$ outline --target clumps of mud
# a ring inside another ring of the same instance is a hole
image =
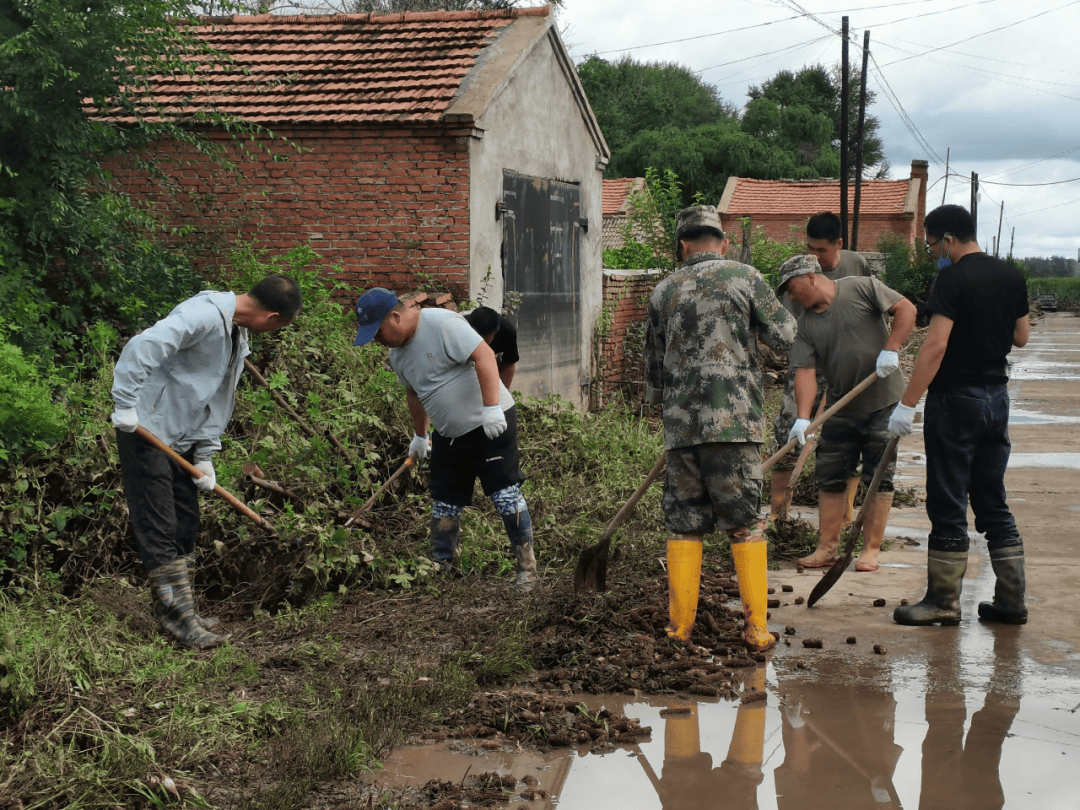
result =
[[[767,527],[765,531],[766,540],[770,543],[770,557],[781,559],[796,559],[810,553],[816,547],[819,536],[818,528],[808,521],[798,518],[788,518],[776,518]]]
[[[393,806],[427,808],[431,810],[460,810],[466,807],[492,807],[503,806],[511,800],[531,801],[548,798],[547,792],[537,786],[535,777],[527,776],[520,780],[512,775],[487,772],[468,776],[458,783],[440,780],[431,780],[417,790],[408,792],[416,795],[402,797],[404,803]]]
[[[666,583],[654,581],[631,586],[620,586],[616,592],[580,596],[566,592],[554,592],[536,600],[531,625],[535,633],[528,641],[536,673],[531,678],[537,688],[569,695],[577,692],[600,693],[663,694],[681,691],[709,697],[734,697],[738,694],[736,672],[765,660],[763,654],[749,654],[742,639],[742,613],[737,584],[729,574],[703,571],[696,622],[689,645],[667,638],[668,602]]]

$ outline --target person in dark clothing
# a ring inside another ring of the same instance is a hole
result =
[[[519,359],[516,328],[508,318],[490,307],[480,306],[465,315],[467,321],[492,349],[496,357],[500,380],[509,391]]]
[[[985,534],[996,581],[994,601],[979,604],[979,617],[989,621],[1021,624],[1027,622],[1023,543],[1006,500],[1004,477],[1010,453],[1007,357],[1013,347],[1024,347],[1029,337],[1027,282],[1015,268],[981,251],[975,237],[975,222],[967,210],[952,204],[931,210],[924,222],[927,252],[938,259],[939,269],[927,307],[932,319],[907,388],[890,419],[889,434],[895,437],[912,433],[916,402],[927,392],[923,428],[927,465],[927,514],[932,524],[928,544],[928,588],[920,603],[896,608],[893,619],[903,625],[957,625],[961,618],[960,597],[969,548],[967,509],[970,500],[976,530]]]

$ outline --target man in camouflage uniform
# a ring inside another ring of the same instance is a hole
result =
[[[669,637],[688,642],[696,618],[704,533],[725,530],[731,543],[746,625],[744,637],[749,648],[758,652],[775,646],[775,638],[766,627],[767,585],[764,522],[758,512],[762,486],[761,459],[763,395],[757,340],[784,354],[795,338],[796,321],[782,306],[762,276],[751,266],[723,259],[729,244],[714,206],[694,206],[678,215],[676,255],[683,264],[656,287],[649,303],[646,345],[648,402],[663,405],[667,469],[663,504],[669,537],[667,547],[669,582]]]

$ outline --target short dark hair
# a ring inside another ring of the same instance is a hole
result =
[[[926,233],[935,237],[942,238],[947,234],[964,243],[970,242],[976,239],[976,228],[974,219],[966,208],[958,205],[950,204],[937,207],[927,214],[924,221],[924,229]]]
[[[823,211],[811,216],[807,222],[806,231],[807,239],[823,239],[834,244],[842,238],[840,217],[829,211]]]
[[[698,226],[686,230],[678,237],[677,241],[697,241],[707,237],[711,237],[722,241],[726,237],[724,233],[711,226]]]
[[[483,306],[479,306],[465,316],[467,320],[472,327],[479,335],[484,336],[497,333],[500,327],[500,317],[498,312],[489,307]]]
[[[289,277],[278,274],[273,274],[265,278],[252,287],[247,293],[256,300],[265,311],[278,313],[282,317],[292,321],[302,310],[302,296],[299,286],[296,281]]]

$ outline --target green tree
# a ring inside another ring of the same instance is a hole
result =
[[[747,93],[750,99],[743,119],[744,129],[759,137],[771,139],[786,149],[795,151],[809,165],[820,171],[821,176],[839,177],[841,104],[841,66],[828,69],[819,64],[805,67],[796,72],[782,71],[760,86],[752,86]],[[864,177],[877,178],[885,176],[889,168],[879,134],[880,122],[877,117],[867,113],[864,120],[864,142],[863,155]],[[852,66],[849,70],[849,164],[854,177],[861,70]],[[867,110],[876,100],[876,93],[867,91]]]
[[[141,147],[168,138],[186,142],[211,158],[222,153],[155,107],[148,86],[153,77],[165,75],[197,81],[196,67],[207,62],[230,68],[223,58],[195,37],[190,28],[176,22],[189,10],[185,0],[10,0],[0,8],[0,84],[5,90],[0,96],[0,316],[11,326],[11,341],[42,361],[71,350],[84,325],[96,318],[110,318],[122,325],[142,324],[201,285],[182,253],[168,247],[168,236],[149,213],[116,189],[102,163],[112,156],[138,154]],[[195,123],[226,123],[244,132],[243,126],[206,115]]]

